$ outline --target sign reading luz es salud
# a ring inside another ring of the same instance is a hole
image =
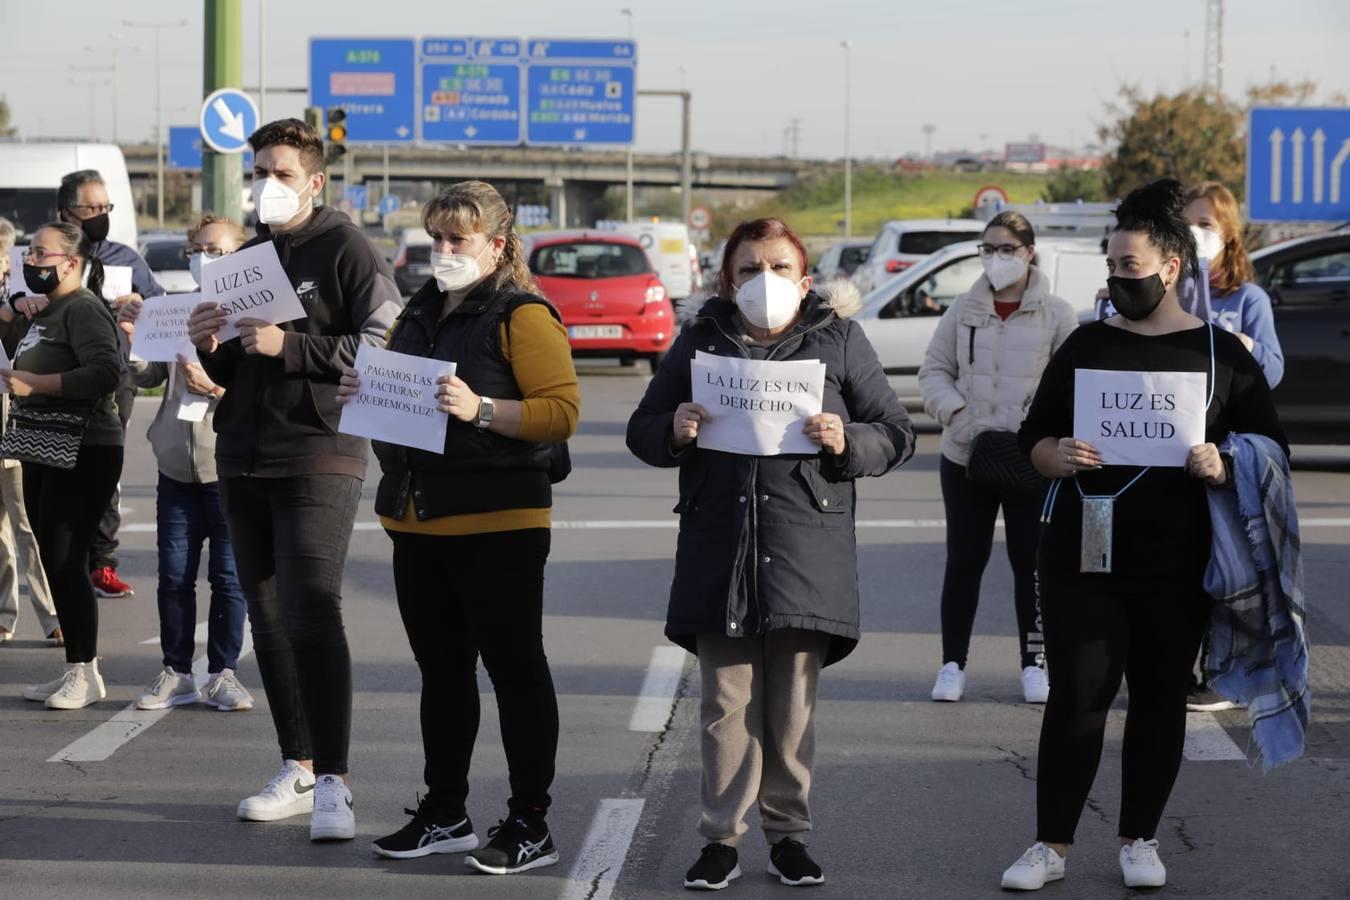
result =
[[[438,377],[455,375],[456,363],[399,353],[362,344],[358,349],[355,361],[360,390],[343,407],[338,431],[435,453],[444,453],[448,415],[438,409],[435,394]]]
[[[271,324],[279,324],[307,317],[304,308],[280,263],[273,243],[268,241],[216,260],[203,270],[202,296],[205,301],[215,303],[226,313],[227,321],[215,337],[222,342],[238,337],[238,320],[255,319]]]
[[[1097,448],[1107,465],[1124,465],[1182,467],[1191,448],[1205,442],[1207,372],[1144,372],[1078,369],[1075,374],[1074,417],[1073,437]]]
[[[711,419],[700,424],[697,443],[700,448],[748,455],[817,454],[821,448],[803,434],[804,421],[822,410],[826,365],[817,361],[760,361],[719,356],[699,351],[691,364],[692,400],[708,410]]]

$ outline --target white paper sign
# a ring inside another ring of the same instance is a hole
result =
[[[698,352],[691,364],[692,400],[706,408],[712,418],[700,424],[697,443],[700,448],[747,455],[816,454],[821,449],[802,432],[805,419],[822,412],[826,364],[812,360],[779,362],[732,358]]]
[[[134,358],[145,361],[175,363],[181,353],[195,359],[196,352],[188,338],[188,319],[193,309],[202,299],[199,293],[165,295],[145,299],[136,323],[130,350]]]
[[[1190,449],[1205,442],[1205,430],[1208,375],[1202,372],[1148,372],[1078,369],[1075,375],[1074,423],[1073,436],[1099,449],[1106,465],[1126,465],[1182,467]]]
[[[9,295],[30,294],[34,293],[27,286],[23,276],[23,257],[28,247],[12,247],[9,254],[10,268],[8,279]]]
[[[180,420],[195,423],[200,423],[204,420],[210,406],[211,398],[205,395],[201,395],[190,392],[186,392],[181,400],[176,417]]]
[[[102,292],[103,299],[110,302],[114,301],[118,298],[132,293],[132,270],[131,266],[105,265]]]
[[[218,304],[227,315],[227,321],[215,337],[222,342],[238,337],[238,319],[256,319],[271,324],[280,324],[306,317],[306,312],[280,262],[273,244],[268,241],[213,261],[203,272],[202,298],[206,301]]]
[[[455,375],[456,363],[397,353],[363,344],[358,348],[355,364],[360,384],[359,391],[343,408],[339,424],[341,432],[438,453],[444,452],[448,414],[438,410],[435,395],[437,379],[442,375]]]

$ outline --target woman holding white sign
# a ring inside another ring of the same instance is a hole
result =
[[[1229,433],[1257,433],[1285,443],[1262,368],[1236,337],[1185,312],[1178,301],[1177,286],[1195,267],[1195,241],[1182,214],[1183,196],[1177,181],[1161,181],[1136,190],[1121,203],[1108,245],[1108,289],[1118,315],[1077,329],[1049,362],[1019,437],[1021,445],[1041,474],[1056,480],[1047,497],[1038,569],[1048,665],[1054,676],[1040,736],[1037,784],[1037,841],[1003,876],[1003,887],[1030,890],[1063,877],[1068,849],[1099,763],[1108,712],[1124,676],[1130,684],[1123,748],[1119,864],[1128,887],[1158,887],[1167,880],[1154,835],[1179,770],[1185,733],[1186,701],[1193,663],[1213,606],[1202,581],[1210,556],[1211,528],[1205,487],[1231,484],[1230,465],[1216,448]],[[1189,448],[1168,443],[1167,435],[1194,429],[1203,439]],[[1122,457],[1161,459],[1150,467],[1112,464]],[[1197,400],[1190,415],[1176,414],[1190,402],[1185,395],[1193,381]],[[1087,380],[1125,388],[1082,390]],[[1164,386],[1154,390],[1128,388],[1139,384]]]
[[[827,297],[812,291],[804,246],[786,225],[774,218],[741,223],[728,239],[717,291],[673,345],[628,424],[627,443],[634,455],[653,466],[678,468],[680,526],[666,628],[666,637],[698,656],[702,681],[702,836],[707,842],[683,883],[690,889],[720,889],[739,876],[738,847],[750,807],[758,803],[763,831],[770,846],[768,871],[787,885],[823,884],[824,871],[810,856],[803,840],[812,827],[809,798],[814,758],[814,712],[819,670],[848,656],[859,639],[859,602],[855,537],[855,479],[887,474],[914,453],[913,429],[862,329],[848,318],[861,304],[855,288],[837,281]],[[700,435],[725,422],[754,435],[756,420],[800,402],[810,368],[825,367],[821,412],[801,415],[786,427],[806,436],[808,453],[794,448],[784,435],[753,454],[704,447]],[[773,375],[748,379],[714,373],[711,366],[720,359],[761,361]],[[694,373],[717,382],[717,407],[695,402]]]
[[[427,791],[405,827],[373,842],[374,853],[392,859],[471,851],[466,864],[486,874],[513,874],[559,862],[547,821],[559,730],[557,701],[542,638],[543,579],[551,538],[551,484],[567,475],[566,441],[577,427],[581,397],[566,332],[557,311],[538,294],[508,207],[493,186],[472,180],[454,185],[426,206],[422,223],[434,242],[430,260],[435,275],[412,297],[393,328],[386,348],[394,353],[455,363],[455,374],[439,376],[430,392],[442,416],[447,416],[444,446],[438,453],[377,439],[373,444],[383,472],[374,505],[393,544],[393,567],[399,610],[422,677],[421,719]],[[511,790],[506,817],[487,831],[488,844],[481,847],[467,812],[469,768],[480,716],[476,663],[480,656],[495,688]],[[338,391],[343,403],[362,395],[362,375],[349,369]]]
[[[1035,265],[1035,234],[1029,221],[1018,212],[1004,211],[991,219],[982,235],[979,251],[985,274],[947,310],[934,333],[918,375],[926,411],[943,425],[940,478],[947,523],[947,554],[940,605],[943,663],[931,693],[933,701],[958,702],[964,693],[966,662],[978,603],[982,576],[991,554],[996,517],[1002,509],[1008,558],[1014,575],[1014,595],[1020,654],[1021,689],[1026,703],[1045,703],[1049,692],[1038,609],[1035,571],[1039,508],[1046,484],[1026,463],[1016,445],[1016,430],[1021,424],[1045,364],[1078,324],[1070,303],[1050,293],[1050,282]]]

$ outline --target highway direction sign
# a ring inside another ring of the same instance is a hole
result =
[[[633,41],[587,41],[532,39],[527,41],[526,74],[526,143],[561,145],[598,144],[631,144],[634,138],[636,91],[636,49]]]
[[[1350,128],[1350,108],[1257,108],[1250,111],[1248,133],[1247,196],[1250,220],[1258,222],[1283,221],[1341,221],[1350,219]]]
[[[325,109],[340,105],[347,114],[347,143],[410,143],[416,138],[415,48],[413,39],[314,38],[310,42],[310,104]]]
[[[437,38],[422,40],[419,62],[421,89],[421,137],[423,141],[486,145],[518,145],[521,141],[521,74],[519,61],[522,43],[519,39]]]

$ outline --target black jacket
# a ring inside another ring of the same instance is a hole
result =
[[[322,206],[299,231],[272,236],[265,225],[246,247],[273,239],[282,265],[307,312],[308,317],[279,326],[286,332],[283,356],[276,358],[244,354],[238,338],[225,342],[212,354],[199,353],[203,366],[214,382],[228,388],[215,414],[217,472],[222,477],[245,475],[280,477],[302,474],[341,474],[365,477],[368,445],[366,439],[336,432],[341,410],[335,395],[344,366],[352,366],[359,343],[382,347],[402,304],[387,262],[344,213]]]
[[[800,322],[767,354],[769,360],[818,360],[827,364],[823,409],[845,419],[846,453],[755,457],[699,449],[695,443],[676,453],[671,444],[674,409],[691,398],[690,365],[696,351],[728,356],[750,356],[741,340],[733,303],[713,297],[675,342],[628,424],[627,443],[632,453],[652,466],[680,467],[678,512],[681,518],[666,629],[668,638],[696,654],[698,633],[749,635],[780,628],[808,629],[832,635],[826,665],[846,657],[859,639],[859,601],[856,566],[854,478],[883,475],[913,455],[913,430],[860,326],[839,316],[820,295],[808,293]]]
[[[372,442],[383,473],[376,497],[376,514],[402,519],[410,498],[418,520],[510,509],[535,509],[552,507],[549,473],[553,445],[510,438],[450,417],[441,454],[378,441]],[[486,282],[478,286],[446,318],[440,318],[445,296],[432,279],[410,299],[390,337],[387,349],[409,355],[456,362],[456,374],[482,396],[515,400],[524,399],[509,363],[502,353],[501,326],[519,306],[534,303],[543,305],[561,322],[558,312],[543,298],[513,289],[496,291]]]

